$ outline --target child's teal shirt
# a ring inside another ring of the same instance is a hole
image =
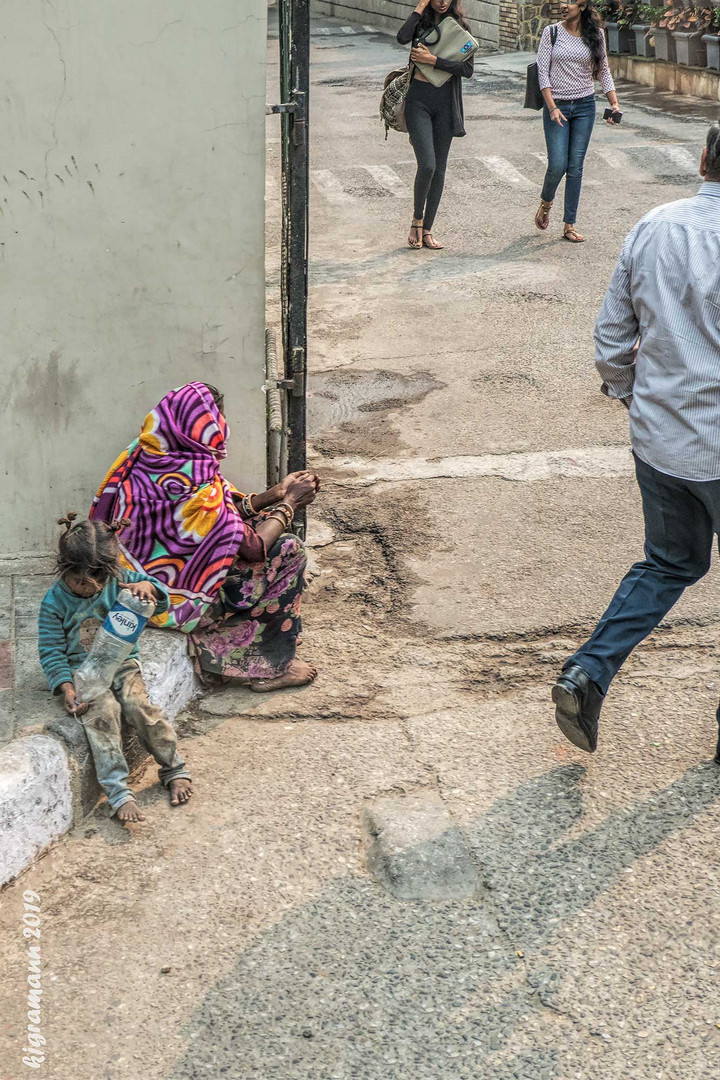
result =
[[[110,579],[101,592],[90,598],[76,596],[60,579],[51,587],[42,601],[39,614],[39,653],[40,661],[51,690],[55,693],[63,682],[72,682],[73,674],[85,659],[86,654],[81,644],[81,627],[85,621],[93,619],[102,622],[115,603],[119,593],[127,583],[150,581],[157,590],[160,598],[156,604],[155,614],[162,614],[168,610],[169,598],[164,586],[154,578],[135,572],[123,571],[122,580]],[[138,645],[136,641],[130,657],[138,658]]]

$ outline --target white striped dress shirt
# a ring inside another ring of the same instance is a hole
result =
[[[630,430],[634,452],[644,461],[661,472],[683,479],[704,481],[720,479],[720,182],[705,182],[696,196],[658,207],[643,218],[628,235],[603,303],[595,327],[596,365],[610,397],[630,399]]]

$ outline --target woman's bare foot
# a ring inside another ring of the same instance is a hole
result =
[[[297,687],[306,685],[314,681],[317,675],[317,670],[307,662],[295,658],[282,675],[272,679],[260,679],[250,680],[250,689],[256,692],[267,692],[288,687]]]
[[[145,820],[145,815],[142,814],[135,800],[131,799],[122,804],[116,812],[117,819],[122,823],[129,822],[141,822]]]
[[[179,778],[171,781],[169,785],[170,801],[171,805],[175,806],[183,804],[189,801],[193,794],[192,783],[190,779],[186,778]]]
[[[423,247],[435,250],[440,250],[444,248],[443,244],[435,239],[429,230],[423,230]]]

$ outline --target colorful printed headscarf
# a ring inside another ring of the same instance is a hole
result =
[[[210,608],[234,560],[245,529],[232,497],[235,490],[219,473],[219,461],[227,455],[228,426],[206,385],[195,381],[167,394],[145,419],[140,436],[115,461],[96,496],[89,516],[108,522],[127,517],[131,524],[122,533],[121,550],[129,568],[153,575],[167,587],[170,594],[170,611],[153,619],[153,624],[192,632]]]

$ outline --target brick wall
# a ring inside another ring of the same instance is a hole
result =
[[[351,23],[374,26],[395,34],[415,6],[410,0],[311,0],[311,10],[317,14],[339,18]],[[479,39],[483,51],[492,51],[500,48],[500,0],[463,0],[472,34]]]
[[[500,0],[499,9],[499,48],[503,51],[512,51],[518,49],[519,24],[518,11],[518,6],[515,0]]]

